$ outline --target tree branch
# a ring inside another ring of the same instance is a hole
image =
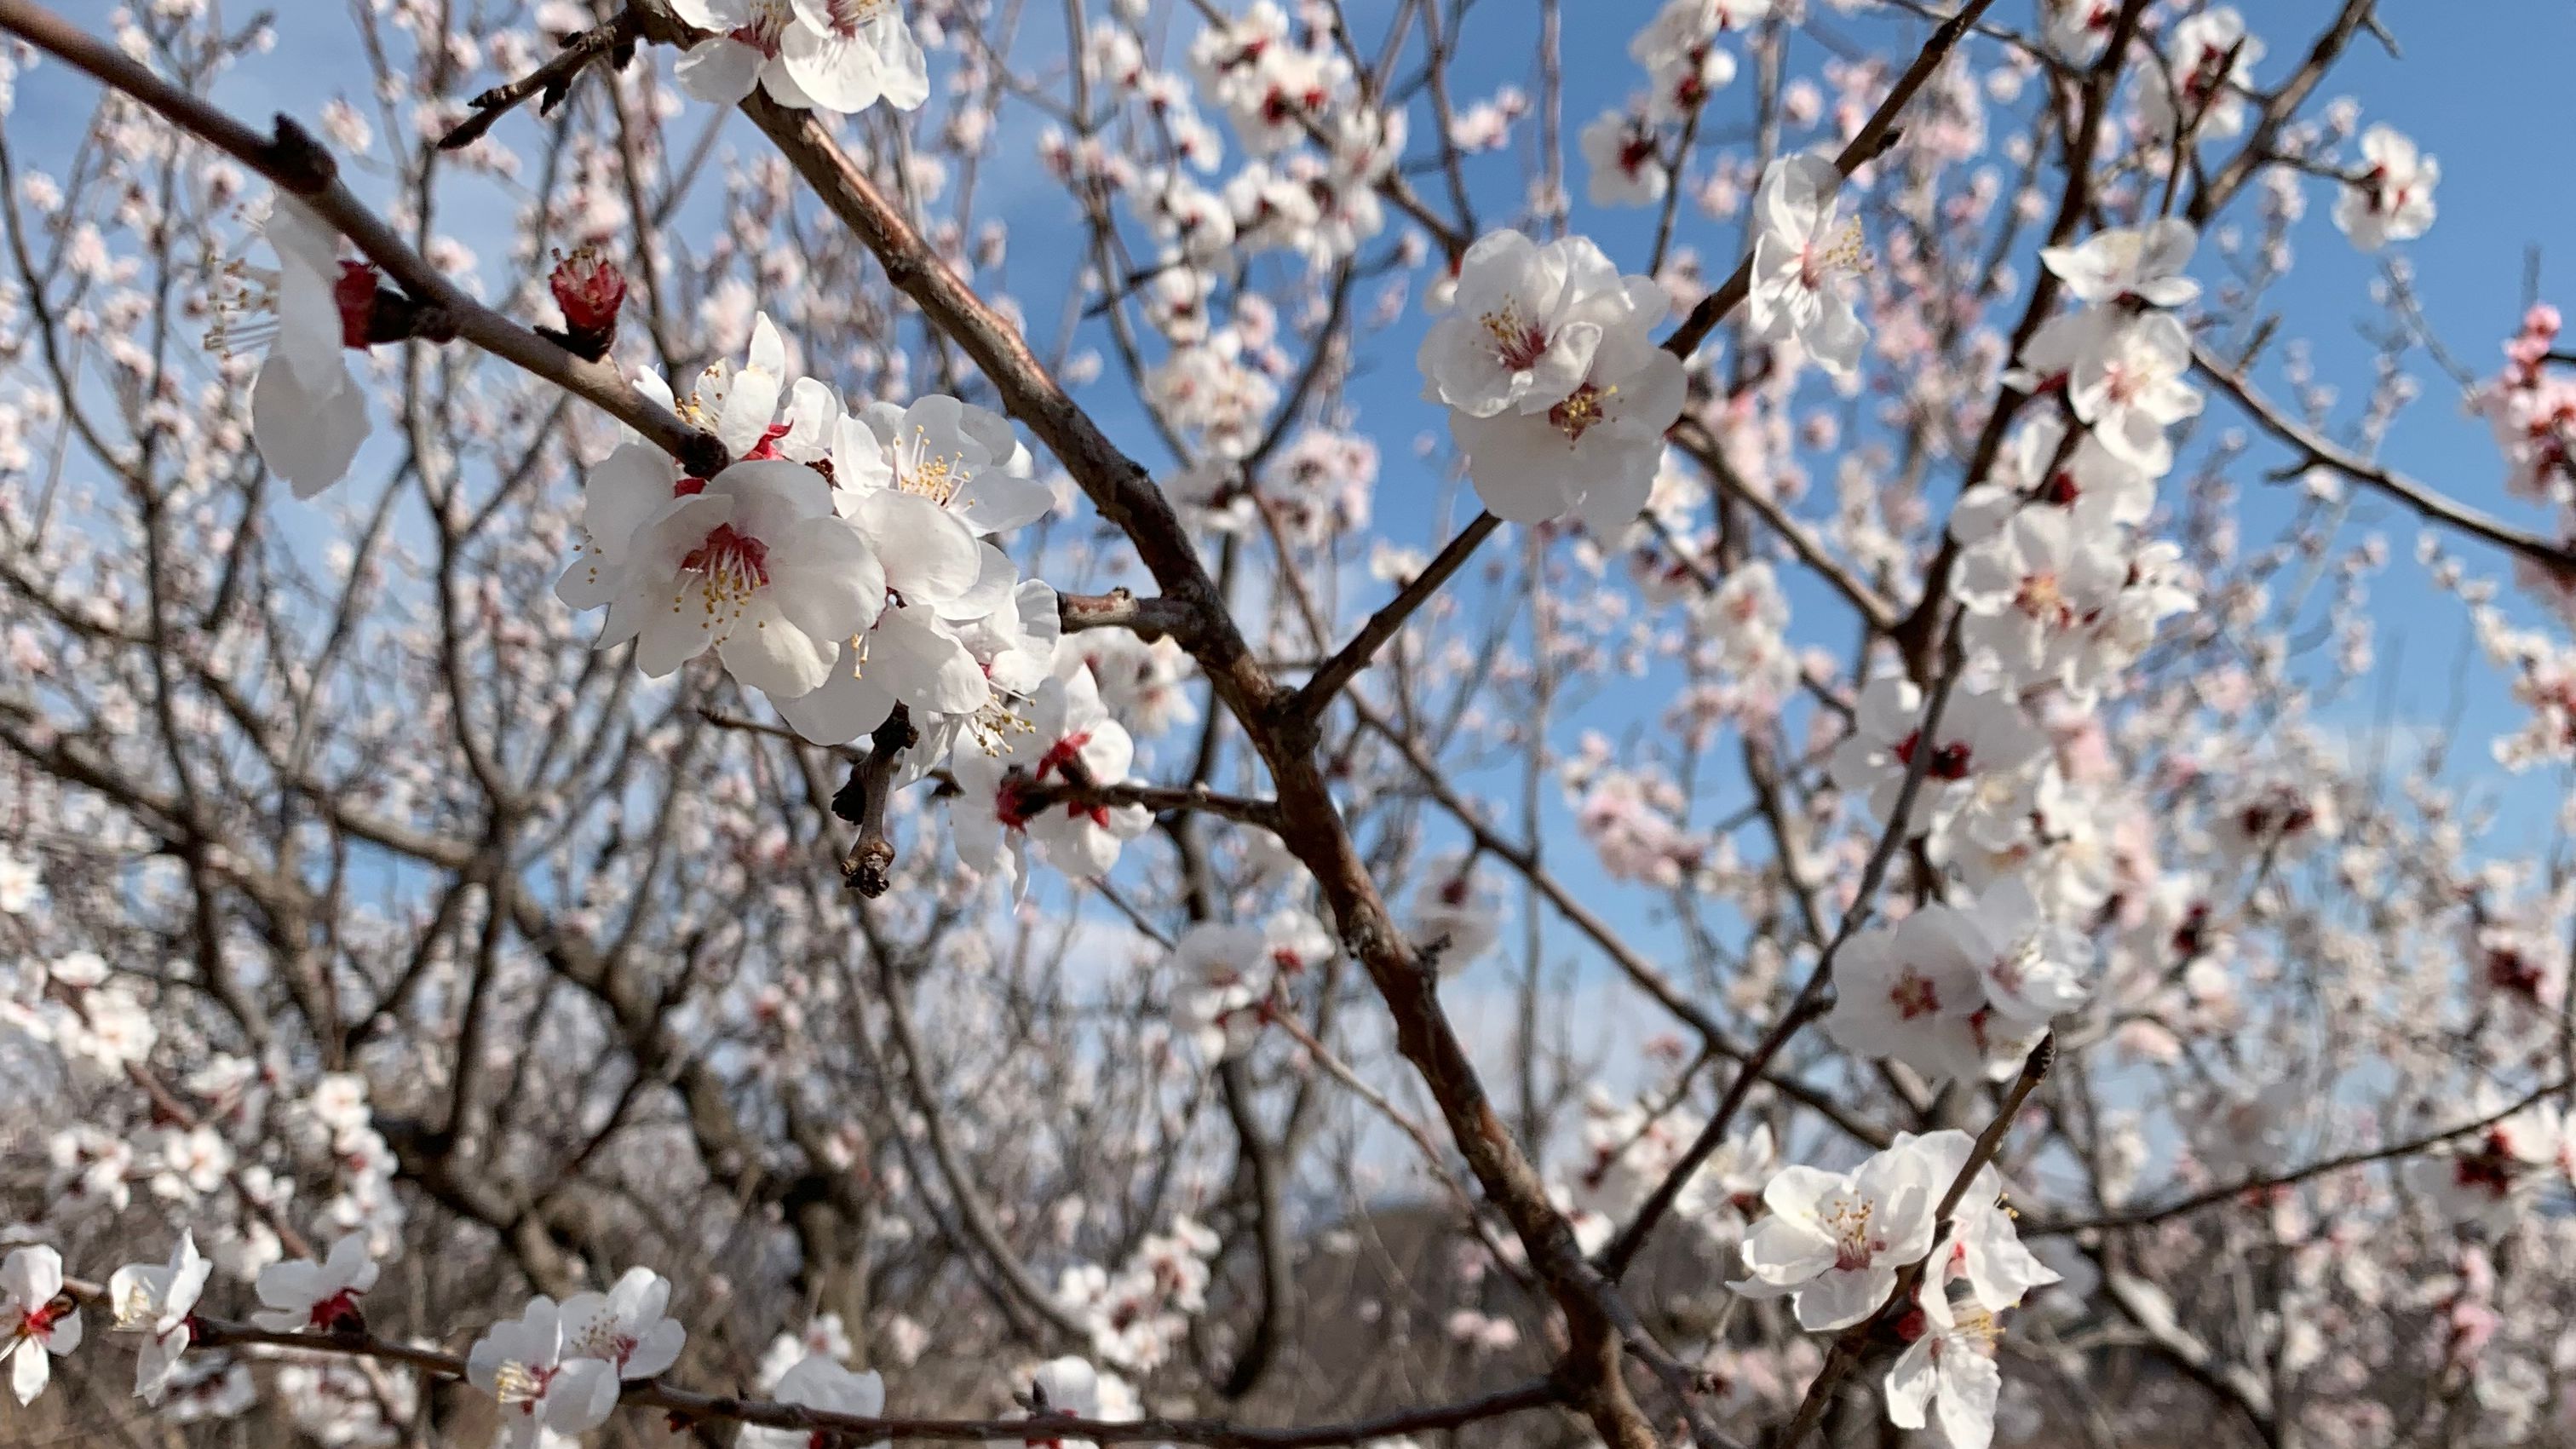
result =
[[[278,117],[273,138],[266,138],[30,0],[0,0],[0,30],[12,33],[158,113],[175,125],[231,155],[313,209],[414,300],[438,311],[455,336],[596,404],[704,477],[731,461],[720,443],[646,397],[611,365],[582,359],[475,300],[426,261],[339,181],[337,162],[291,118]]]
[[[567,96],[573,84],[589,65],[605,57],[611,68],[622,70],[632,57],[633,47],[642,30],[642,16],[629,8],[608,21],[565,37],[560,52],[524,77],[475,95],[467,103],[473,113],[442,136],[437,144],[440,150],[460,150],[484,136],[498,121],[530,97],[540,95],[538,115],[549,115]]]
[[[1438,555],[1388,603],[1372,614],[1355,637],[1323,664],[1281,709],[1290,718],[1312,722],[1419,609],[1431,599],[1468,561],[1477,548],[1501,526],[1502,520],[1489,511],[1482,512],[1444,546]]]
[[[2296,422],[2214,354],[2195,343],[2193,354],[2195,369],[2236,402],[2263,429],[2303,454],[2306,465],[2326,467],[2394,498],[2424,518],[2457,529],[2524,558],[2562,579],[2576,575],[2576,547],[2517,529],[2481,511],[2453,500],[2429,486],[2354,454]]]
[[[1215,1449],[1326,1449],[1378,1438],[1453,1429],[1562,1402],[1562,1387],[1550,1380],[1537,1380],[1470,1399],[1335,1424],[1281,1428],[1246,1427],[1226,1420],[1146,1418],[1105,1422],[1051,1414],[1041,1419],[975,1420],[859,1416],[779,1402],[699,1393],[650,1380],[625,1386],[621,1406],[663,1410],[675,1425],[728,1422],[842,1436],[857,1444],[900,1438],[946,1442],[1021,1441],[1041,1427],[1049,1436],[1105,1443],[1184,1442]],[[273,1332],[222,1318],[191,1317],[193,1348],[266,1347],[400,1364],[439,1379],[464,1380],[466,1364],[461,1356],[362,1333],[325,1334]],[[103,1301],[103,1288],[81,1283],[74,1295]]]

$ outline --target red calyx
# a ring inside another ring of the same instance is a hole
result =
[[[1970,772],[1973,757],[1971,747],[1956,741],[1937,746],[1926,771],[1927,777],[1947,781],[1963,780]],[[1896,745],[1893,752],[1898,763],[1910,767],[1919,744],[1919,732],[1909,735]]]
[[[310,1312],[309,1320],[313,1327],[329,1334],[356,1334],[365,1332],[364,1320],[353,1293],[343,1290],[314,1304]]]
[[[380,274],[373,265],[362,261],[345,260],[340,263],[341,273],[333,287],[334,300],[340,314],[344,347],[365,350],[376,340],[387,340],[374,335]]]

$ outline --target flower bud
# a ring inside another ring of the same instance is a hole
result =
[[[559,253],[549,279],[550,289],[567,323],[560,334],[546,328],[546,334],[576,354],[594,362],[605,356],[614,340],[617,317],[625,298],[626,281],[620,269],[595,247],[585,245],[568,256]]]

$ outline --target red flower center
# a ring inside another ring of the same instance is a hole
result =
[[[1890,999],[1902,1019],[1909,1021],[1938,1011],[1940,1003],[1936,984],[1908,968],[1890,991]]]
[[[1947,781],[1956,781],[1966,778],[1971,771],[1973,751],[1965,742],[1951,741],[1936,748],[1926,769],[1927,777]],[[1911,767],[1921,737],[1918,731],[1909,735],[1895,746],[1894,755],[1900,765]]]
[[[680,566],[685,570],[724,575],[734,582],[748,588],[768,585],[769,577],[766,567],[766,546],[761,540],[742,534],[729,523],[718,525],[708,533],[700,546],[684,556]]]

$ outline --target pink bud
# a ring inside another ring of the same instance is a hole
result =
[[[624,301],[627,283],[620,269],[594,246],[585,245],[568,256],[559,253],[548,285],[567,322],[561,339],[569,351],[593,360],[605,356],[613,340],[618,315]]]

